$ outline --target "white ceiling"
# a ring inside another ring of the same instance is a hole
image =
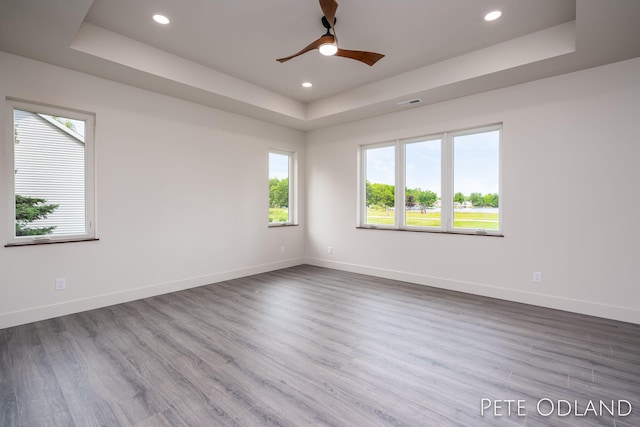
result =
[[[575,0],[546,0],[520,1],[516,8],[513,0],[419,0],[399,1],[377,0],[342,0],[338,8],[337,29],[341,46],[349,49],[374,51],[386,54],[386,58],[373,67],[354,61],[336,57],[324,58],[316,50],[282,65],[274,60],[295,53],[323,34],[325,30],[320,22],[322,15],[318,0],[223,1],[193,0],[177,2],[170,0],[95,0],[85,20],[96,25],[303,102],[313,101],[367,83],[375,81],[575,19]],[[164,28],[149,19],[153,11],[161,11],[171,18],[171,24]],[[484,14],[495,8],[503,10],[506,18],[490,24],[483,20]],[[304,90],[300,84],[307,79],[316,84],[312,90]]]
[[[274,59],[295,53],[324,33],[318,0],[217,0],[46,0],[2,0],[0,7],[0,49],[9,52],[299,129],[311,129],[398,110],[397,102],[418,97],[426,104],[640,56],[640,0],[629,0],[340,0],[336,27],[341,48],[379,52],[387,55],[372,67],[346,58],[323,57],[315,50],[281,65]],[[493,9],[503,10],[503,17],[489,24],[482,19],[485,13]],[[153,13],[164,13],[172,22],[164,27],[150,20]],[[313,81],[312,89],[301,88],[302,81]]]

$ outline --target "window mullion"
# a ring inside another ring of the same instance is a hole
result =
[[[5,182],[7,186],[7,206],[10,206],[10,214],[8,218],[8,236],[14,236],[15,230],[16,207],[15,200],[15,162],[14,153],[15,135],[14,112],[14,108],[7,108],[6,111],[5,123],[12,124],[6,128],[7,134],[6,140],[8,145],[5,149],[6,151],[6,177]]]
[[[441,207],[441,228],[446,231],[450,231],[453,227],[453,158],[452,139],[449,133],[443,133],[442,143],[444,144],[442,151],[442,184]]]
[[[367,161],[369,153],[368,149],[362,147],[360,151],[361,153],[361,176],[360,174],[362,180],[360,189],[361,191],[361,197],[362,197],[360,205],[361,212],[360,213],[360,225],[367,225],[368,206],[367,203],[367,182],[368,172]]]
[[[405,209],[405,187],[406,183],[405,166],[406,158],[405,149],[405,145],[396,140],[396,177],[395,200],[395,227],[400,228],[404,227],[406,214]]]
[[[294,204],[293,206],[294,200],[293,188],[295,181],[293,174],[293,156],[289,153],[288,160],[288,192],[289,190],[288,199],[288,204],[289,218],[287,222],[289,224],[295,222],[293,216],[295,212]]]

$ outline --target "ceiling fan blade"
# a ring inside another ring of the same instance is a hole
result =
[[[282,58],[276,59],[278,62],[282,63],[301,55],[312,50],[319,48],[322,44],[329,43],[333,43],[335,37],[326,34],[321,37],[310,44],[298,52],[290,56]]]
[[[352,59],[357,60],[371,66],[384,57],[385,55],[377,53],[372,52],[360,51],[348,50],[339,48],[336,54],[338,56]]]
[[[333,29],[335,17],[336,11],[338,7],[338,4],[336,0],[320,0],[320,6],[325,17],[329,23],[329,24]],[[335,32],[335,27],[334,30]]]
[[[320,0],[320,5],[325,18],[329,24],[329,25],[333,31],[333,34],[335,38],[336,45],[338,41],[337,35],[334,24],[335,24],[335,16],[338,6],[337,0]]]

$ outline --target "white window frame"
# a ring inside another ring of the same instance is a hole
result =
[[[380,143],[369,144],[360,146],[358,153],[358,174],[359,178],[358,193],[358,228],[382,229],[459,234],[502,236],[503,204],[502,181],[502,153],[503,145],[502,141],[503,129],[502,123],[488,125],[409,138]],[[499,158],[498,162],[500,209],[498,230],[461,228],[454,228],[454,153],[453,141],[455,137],[479,133],[483,133],[499,130]],[[431,141],[441,139],[441,218],[440,227],[406,225],[405,199],[406,187],[406,145],[423,141]],[[366,150],[390,146],[395,146],[395,221],[394,225],[372,224],[367,224],[366,187],[367,169],[366,171]]]
[[[393,229],[399,227],[397,208],[394,211],[394,224],[367,224],[366,219],[367,215],[366,196],[367,164],[366,150],[390,147],[395,147],[394,157],[395,165],[395,195],[394,193],[395,204],[397,204],[398,198],[399,181],[398,158],[399,155],[398,140],[379,143],[361,146],[361,150],[359,151],[360,161],[359,161],[361,173],[358,175],[361,177],[360,182],[359,191],[361,203],[359,203],[359,223],[362,227],[371,228]]]
[[[9,199],[8,232],[7,246],[14,246],[36,244],[70,242],[92,240],[96,240],[95,175],[95,142],[94,138],[95,120],[94,114],[73,109],[8,98],[6,102],[6,121],[7,126],[6,143],[6,193]],[[81,234],[30,236],[15,236],[15,153],[14,110],[20,110],[35,113],[68,118],[85,122],[84,149],[85,197],[85,233]]]
[[[298,174],[297,165],[297,153],[291,151],[274,148],[269,149],[269,154],[274,153],[272,154],[284,155],[288,157],[288,166],[289,178],[288,182],[289,186],[288,191],[289,198],[288,203],[288,221],[284,222],[268,222],[268,227],[277,227],[298,225],[297,206],[297,178]],[[270,196],[267,192],[267,198]],[[267,216],[267,222],[268,220],[268,214]]]
[[[444,203],[444,184],[446,178],[445,171],[445,161],[446,163],[445,148],[446,144],[443,133],[438,134],[434,134],[421,137],[399,140],[399,148],[402,158],[401,165],[398,166],[402,186],[395,191],[400,195],[403,202],[401,217],[399,221],[399,228],[409,230],[421,231],[425,230],[440,231],[443,227],[429,226],[414,226],[406,224],[406,211],[404,202],[406,193],[406,146],[409,144],[439,140],[441,145],[440,149],[441,153],[441,203]],[[441,207],[441,225],[444,217],[444,213]]]

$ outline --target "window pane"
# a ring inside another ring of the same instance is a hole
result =
[[[367,211],[366,220],[366,224],[395,225],[395,146],[387,146],[389,147],[372,148],[364,150],[365,155],[366,175],[366,207]]]
[[[453,228],[499,230],[499,130],[485,132],[457,136],[453,137],[454,163],[454,223]]]
[[[15,230],[15,237],[46,235],[56,236],[65,235],[78,235],[87,233],[85,181],[85,122],[67,118],[36,113],[14,109],[14,170],[15,176],[14,185],[16,209]]]
[[[440,197],[441,189],[441,139],[439,139],[405,144],[405,175],[405,215],[405,226],[440,227],[441,223]]]
[[[289,208],[290,200],[290,173],[289,169],[290,163],[290,155],[270,152],[269,157],[269,223],[285,223],[290,222],[290,212]]]

